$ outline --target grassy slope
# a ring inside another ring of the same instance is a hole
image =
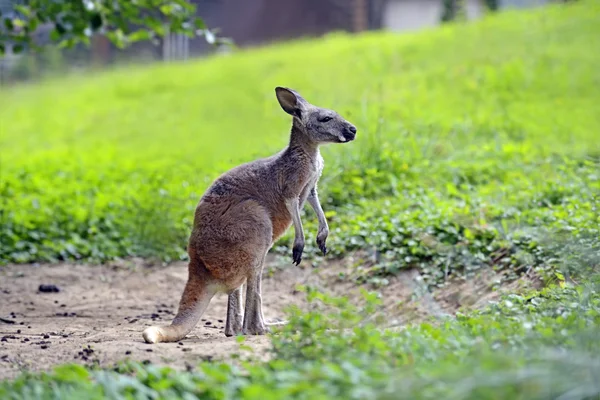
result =
[[[511,13],[466,26],[453,26],[412,35],[377,34],[329,37],[319,42],[301,41],[178,65],[160,65],[61,79],[1,92],[0,189],[2,196],[0,260],[21,262],[62,258],[104,259],[131,254],[182,257],[195,203],[212,178],[235,164],[270,154],[286,145],[290,119],[277,106],[272,88],[277,85],[293,86],[314,103],[336,109],[359,127],[358,141],[347,146],[331,146],[324,149],[327,166],[321,189],[336,234],[331,240],[337,253],[357,246],[394,244],[385,238],[382,243],[370,243],[372,230],[386,237],[398,231],[386,226],[389,198],[394,205],[391,210],[408,233],[400,239],[423,234],[427,227],[446,232],[436,240],[455,242],[462,239],[464,229],[508,219],[514,224],[557,218],[574,193],[583,206],[574,217],[591,225],[598,216],[591,212],[598,181],[588,177],[600,150],[599,88],[598,53],[591,50],[600,47],[598,2],[588,1],[583,5],[526,13]],[[535,203],[557,205],[558,209],[530,210]],[[405,252],[428,252],[404,243]],[[342,207],[348,203],[360,206],[356,213]],[[576,161],[564,168],[564,155]],[[355,221],[361,217],[370,219],[362,226]]]
[[[65,366],[50,376],[26,376],[0,384],[0,398],[139,398],[326,398],[497,399],[598,398],[600,374],[598,328],[600,321],[598,215],[598,182],[600,73],[597,68],[599,37],[599,2],[581,1],[578,5],[503,15],[470,26],[455,26],[411,36],[367,35],[355,38],[335,37],[320,43],[293,43],[195,64],[111,72],[85,82],[80,77],[2,93],[1,119],[16,115],[15,123],[3,128],[2,177],[6,212],[0,234],[4,241],[18,233],[27,243],[1,248],[0,257],[26,260],[42,256],[31,252],[32,246],[51,257],[71,244],[78,253],[99,236],[81,233],[95,223],[108,234],[127,237],[133,250],[157,249],[162,240],[176,248],[174,239],[185,234],[193,206],[207,179],[231,164],[267,154],[285,144],[286,120],[273,102],[272,86],[282,84],[299,88],[310,100],[339,109],[358,125],[363,135],[354,145],[326,148],[329,166],[324,189],[338,251],[374,245],[389,253],[375,272],[389,273],[416,261],[435,278],[443,264],[467,268],[498,257],[498,251],[512,250],[508,265],[545,265],[557,270],[577,272],[578,288],[561,285],[538,292],[511,296],[485,310],[438,323],[409,327],[401,332],[376,330],[375,296],[365,309],[355,309],[344,299],[328,299],[311,292],[321,307],[305,315],[291,313],[291,324],[273,339],[275,361],[248,363],[241,369],[218,363],[204,363],[193,373],[178,373],[153,366],[125,366],[113,371],[88,371],[79,366]],[[64,242],[64,248],[39,245],[43,234],[54,241],[75,230],[81,235]],[[544,228],[554,235],[545,244],[524,234]],[[142,222],[146,216],[160,219],[156,233]],[[108,254],[109,237],[97,247]],[[569,232],[567,241],[559,240],[558,232]],[[327,329],[352,328],[352,334]],[[39,203],[37,214],[32,211],[34,197]],[[224,138],[225,129],[239,141]],[[114,248],[114,256],[128,249]]]

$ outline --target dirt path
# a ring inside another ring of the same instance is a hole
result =
[[[226,295],[218,295],[212,302],[202,320],[191,334],[182,342],[150,345],[144,343],[141,333],[145,327],[154,324],[169,324],[177,308],[177,304],[187,278],[187,266],[179,263],[166,267],[147,267],[138,261],[118,266],[98,266],[63,264],[38,266],[26,265],[0,267],[0,379],[12,378],[22,370],[46,370],[57,364],[71,362],[111,365],[120,360],[129,359],[170,365],[180,369],[195,364],[201,359],[226,359],[240,350],[235,338],[226,338],[223,332],[226,313]],[[479,283],[470,282],[468,291],[458,286],[435,293],[435,300],[429,295],[415,299],[418,277],[417,272],[405,272],[381,290],[390,324],[401,324],[441,313],[454,313],[461,304],[473,306],[484,303],[498,294],[490,291],[490,283],[495,277],[482,278]],[[353,260],[350,259],[318,268],[287,266],[283,267],[271,258],[268,266],[271,273],[266,273],[263,281],[264,313],[267,320],[285,319],[285,308],[290,305],[306,308],[305,295],[294,290],[298,284],[312,284],[326,291],[356,297],[360,288],[346,280],[339,279],[340,274],[350,272]],[[270,342],[267,336],[247,337],[245,344],[254,348],[254,355],[266,355]],[[42,293],[38,289],[41,284],[52,284],[60,288],[59,292]],[[396,306],[401,300],[405,305]]]

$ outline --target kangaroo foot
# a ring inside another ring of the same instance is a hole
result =
[[[247,325],[249,326],[244,327],[243,332],[244,335],[264,335],[271,332],[268,326],[262,321],[256,321],[256,323],[251,323]]]
[[[270,332],[270,330],[264,320],[262,313],[260,299],[260,295],[256,295],[256,302],[250,302],[246,310],[244,317],[243,326],[243,335],[263,335]]]
[[[235,321],[234,323],[226,324],[225,330],[225,334],[227,337],[236,336],[242,334],[243,332],[241,320],[239,321]]]
[[[258,266],[255,274],[249,277],[246,283],[246,305],[244,313],[243,328],[243,335],[263,335],[269,333],[270,330],[265,323],[262,311],[261,284],[262,264],[264,260],[263,258]]]

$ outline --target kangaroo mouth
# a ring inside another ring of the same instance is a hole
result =
[[[350,132],[344,132],[336,135],[332,138],[331,142],[336,143],[345,143],[350,142],[354,140],[356,135],[354,133]]]
[[[352,141],[355,139],[355,135],[351,135],[345,134],[344,135],[339,137],[339,143],[347,143]]]

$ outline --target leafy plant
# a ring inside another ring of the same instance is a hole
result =
[[[0,29],[0,54],[3,53],[7,44],[12,43],[14,52],[21,52],[25,46],[37,48],[39,44],[34,41],[34,34],[39,27],[45,24],[53,25],[49,35],[52,43],[67,47],[72,47],[79,43],[89,44],[91,36],[97,33],[105,35],[110,41],[121,48],[138,41],[149,40],[164,36],[167,32],[185,34],[192,37],[198,33],[206,37],[208,43],[216,43],[217,39],[212,31],[208,30],[203,20],[196,15],[196,5],[185,0],[160,1],[156,0],[120,0],[108,2],[100,0],[87,0],[83,1],[71,0],[50,1],[46,0],[31,0],[26,2],[16,1],[14,7],[14,12],[1,16],[3,25]]]
[[[590,399],[600,394],[597,378],[600,374],[598,327],[600,322],[599,271],[597,268],[584,285],[577,288],[552,287],[525,295],[508,295],[481,311],[458,315],[456,319],[437,320],[400,329],[386,328],[385,312],[376,293],[365,292],[362,305],[351,304],[347,298],[327,296],[309,287],[303,288],[312,306],[309,312],[289,311],[290,323],[273,338],[272,358],[268,361],[250,360],[237,365],[215,362],[201,362],[194,371],[180,372],[167,367],[124,362],[111,369],[87,369],[78,365],[62,365],[50,374],[26,374],[11,382],[0,383],[0,394],[3,398],[36,399],[65,398],[172,398],[183,399],[200,398],[283,399],[336,398],[359,399],[369,398],[454,399],[543,399],[563,396],[578,399]]]

